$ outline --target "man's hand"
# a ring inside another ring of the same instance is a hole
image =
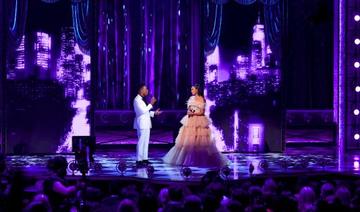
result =
[[[157,101],[158,100],[154,97],[152,97],[150,103],[152,105],[154,105]]]
[[[161,109],[157,109],[154,114],[157,115],[159,115],[163,112],[159,110]]]

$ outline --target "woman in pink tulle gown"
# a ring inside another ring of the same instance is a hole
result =
[[[199,85],[195,85],[190,88],[192,94],[187,103],[187,115],[181,119],[182,126],[180,130],[175,142],[175,146],[163,157],[163,161],[170,164],[188,166],[211,167],[220,167],[226,165],[229,161],[218,150],[215,144],[215,141],[211,139],[211,131],[209,127],[212,121],[204,114],[205,110],[205,101],[203,97],[199,92]]]

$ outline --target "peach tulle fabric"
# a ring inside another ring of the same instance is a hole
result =
[[[183,125],[180,129],[177,137],[175,142],[175,146],[163,157],[163,161],[170,164],[188,166],[211,167],[220,167],[228,164],[227,158],[221,154],[218,150],[216,146],[215,141],[211,140],[211,131],[209,127],[211,120],[206,116],[191,116],[190,118],[188,115],[182,118],[181,123]],[[197,108],[203,110],[205,109],[205,103],[195,101],[194,97],[190,97],[188,104],[188,108]]]

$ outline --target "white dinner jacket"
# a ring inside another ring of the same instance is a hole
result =
[[[134,99],[133,104],[135,113],[136,113],[133,127],[135,128],[133,129],[150,129],[152,126],[151,121],[151,117],[154,117],[154,111],[149,111],[154,107],[150,104],[146,105],[147,104],[143,101],[141,96],[139,95],[137,95]]]

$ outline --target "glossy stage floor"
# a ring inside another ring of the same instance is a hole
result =
[[[227,174],[224,168],[211,167],[211,168],[188,167],[191,171],[190,176],[184,176],[184,167],[168,165],[163,163],[161,158],[169,148],[150,147],[150,156],[151,166],[155,169],[149,168],[135,168],[135,151],[134,147],[130,147],[119,150],[97,152],[95,155],[95,161],[102,165],[90,170],[87,175],[89,179],[100,180],[125,180],[148,181],[163,183],[172,182],[179,182],[196,183],[200,182],[205,174],[210,171],[219,171],[220,175],[229,180],[233,180],[246,179],[252,177],[267,177],[305,175],[338,174],[356,176],[360,176],[360,154],[355,153],[349,153],[341,157],[338,156],[336,148],[332,147],[317,147],[289,148],[283,153],[225,153],[231,162]],[[47,159],[56,155],[31,155],[26,156],[8,156],[7,160],[10,167],[22,168],[26,174],[35,178],[42,178],[47,175],[46,164]],[[69,178],[77,178],[82,175],[78,172],[73,173],[69,169],[68,172]],[[65,155],[69,162],[74,161],[74,156],[70,154]],[[117,169],[119,162],[121,162],[123,171],[122,173]],[[249,170],[250,164],[255,168],[251,175]]]

